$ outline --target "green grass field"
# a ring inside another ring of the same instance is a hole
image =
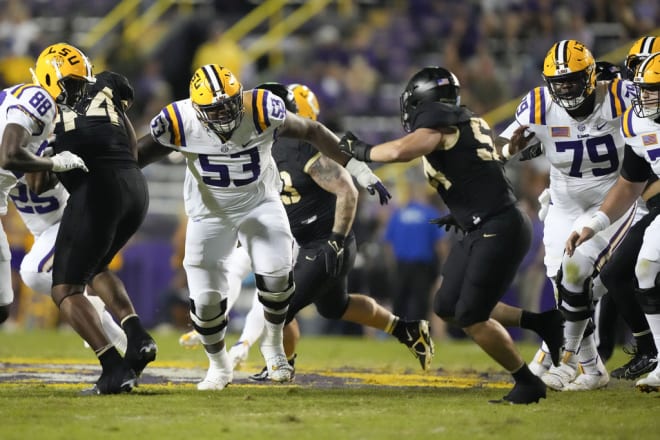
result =
[[[548,392],[548,398],[529,406],[490,404],[488,400],[501,398],[511,386],[507,375],[471,342],[437,342],[432,372],[424,373],[405,347],[392,339],[366,339],[354,337],[309,337],[301,339],[295,382],[289,385],[253,385],[245,379],[246,374],[258,371],[263,364],[257,349],[252,350],[246,366],[238,373],[234,383],[222,392],[198,392],[193,384],[205,374],[206,362],[202,349],[181,349],[174,333],[155,334],[159,347],[159,357],[145,371],[143,381],[131,394],[84,397],[77,395],[99,375],[93,355],[72,332],[32,331],[11,333],[0,332],[0,439],[85,439],[288,439],[476,439],[654,439],[659,425],[657,411],[660,406],[660,393],[644,394],[634,390],[633,382],[612,380],[606,389],[583,393]],[[626,361],[626,356],[619,349],[607,367],[613,368]],[[520,345],[525,358],[529,360],[537,347],[533,345]],[[173,374],[172,379],[149,375],[156,371]],[[56,378],[52,380],[39,375],[44,371]]]

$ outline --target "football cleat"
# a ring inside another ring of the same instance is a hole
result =
[[[265,365],[260,372],[249,376],[248,379],[257,382],[263,382],[267,381],[271,379],[268,369]],[[291,375],[290,380],[293,380],[295,376],[295,364],[296,354],[294,357],[287,361],[291,369]]]
[[[83,390],[80,394],[85,396],[94,395],[117,394],[125,392],[130,392],[137,384],[137,377],[133,370],[125,363],[122,363],[121,366],[108,371],[103,371],[99,379],[93,387]]]
[[[541,398],[546,398],[546,386],[541,379],[535,376],[531,382],[523,381],[516,382],[511,391],[503,397],[502,401],[514,404],[523,404],[538,403]]]
[[[213,368],[209,368],[205,377],[202,381],[197,384],[197,390],[207,391],[209,390],[220,391],[227,387],[233,381],[233,373],[231,369]]]
[[[627,363],[620,367],[615,369],[611,373],[611,378],[633,380],[643,375],[652,371],[657,367],[658,363],[657,355],[644,354],[640,353],[635,349],[630,350],[624,347],[625,352],[632,355],[632,357]]]
[[[248,357],[250,347],[248,341],[238,341],[231,347],[228,353],[233,369],[237,368],[240,364],[246,361]]]
[[[582,370],[582,374],[581,374],[571,382],[564,387],[562,391],[587,391],[599,389],[607,386],[609,382],[610,377],[600,357],[598,357],[596,366],[598,371],[595,373],[588,373],[584,372],[584,368],[579,368]]]
[[[125,355],[125,360],[135,373],[136,376],[139,377],[147,365],[151,362],[155,360],[157,352],[157,347],[156,343],[146,332],[144,337],[137,346],[129,341]]]
[[[656,369],[643,378],[638,380],[636,383],[636,388],[643,392],[656,392],[660,391],[660,368],[656,368]]]
[[[528,366],[530,370],[535,376],[540,377],[551,368],[552,362],[550,354],[539,348],[532,361]]]
[[[557,391],[560,391],[576,378],[577,374],[577,369],[565,363],[561,363],[559,367],[552,366],[548,371],[541,376],[541,380],[550,388]]]
[[[405,335],[399,338],[399,341],[408,347],[412,354],[418,359],[423,370],[429,370],[434,353],[434,344],[431,338],[429,324],[427,320],[422,320],[418,321],[405,322]]]
[[[201,345],[201,339],[198,333],[194,330],[186,333],[180,336],[179,341],[179,345],[189,348],[193,348]]]

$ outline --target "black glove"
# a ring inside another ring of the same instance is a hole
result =
[[[451,232],[452,228],[457,232],[465,232],[464,230],[458,223],[452,214],[447,214],[445,216],[433,219],[428,222],[436,225],[439,227],[444,227],[445,231]]]
[[[328,239],[322,246],[322,251],[324,255],[326,272],[330,277],[338,277],[342,273],[344,262],[344,244],[345,236],[333,232]]]
[[[526,148],[521,152],[519,160],[524,161],[530,160],[542,155],[544,152],[543,146],[540,142]]]
[[[348,131],[340,140],[339,145],[341,151],[348,154],[358,160],[364,162],[370,162],[370,151],[373,146],[357,138],[352,132]]]
[[[367,187],[367,191],[368,191],[370,195],[374,195],[377,191],[380,201],[380,205],[386,205],[392,197],[390,193],[381,181]]]

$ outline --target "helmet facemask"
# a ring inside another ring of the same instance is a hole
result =
[[[638,117],[654,119],[660,116],[660,52],[652,55],[645,60],[638,68],[633,80],[636,90],[636,97],[632,100],[633,110]]]
[[[200,105],[193,102],[193,106],[195,109],[198,117],[204,125],[217,134],[224,137],[232,133],[238,126],[242,120],[244,112],[243,104],[242,87],[240,92],[234,96],[217,98],[215,103],[207,105]]]
[[[566,110],[574,110],[580,107],[587,97],[594,91],[591,85],[590,76],[593,72],[582,71],[553,77],[545,77],[548,88],[553,100]]]

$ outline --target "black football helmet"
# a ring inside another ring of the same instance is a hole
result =
[[[279,97],[284,101],[285,106],[287,110],[293,113],[298,113],[298,107],[296,103],[295,97],[293,93],[289,88],[282,84],[277,82],[267,82],[256,86],[255,89],[264,89],[269,91]]]
[[[418,105],[423,102],[439,102],[457,106],[460,105],[460,84],[456,76],[450,71],[444,68],[432,66],[434,67],[425,67],[412,76],[400,98],[401,119],[404,130],[407,132],[411,132],[411,123],[410,118],[413,112]]]

